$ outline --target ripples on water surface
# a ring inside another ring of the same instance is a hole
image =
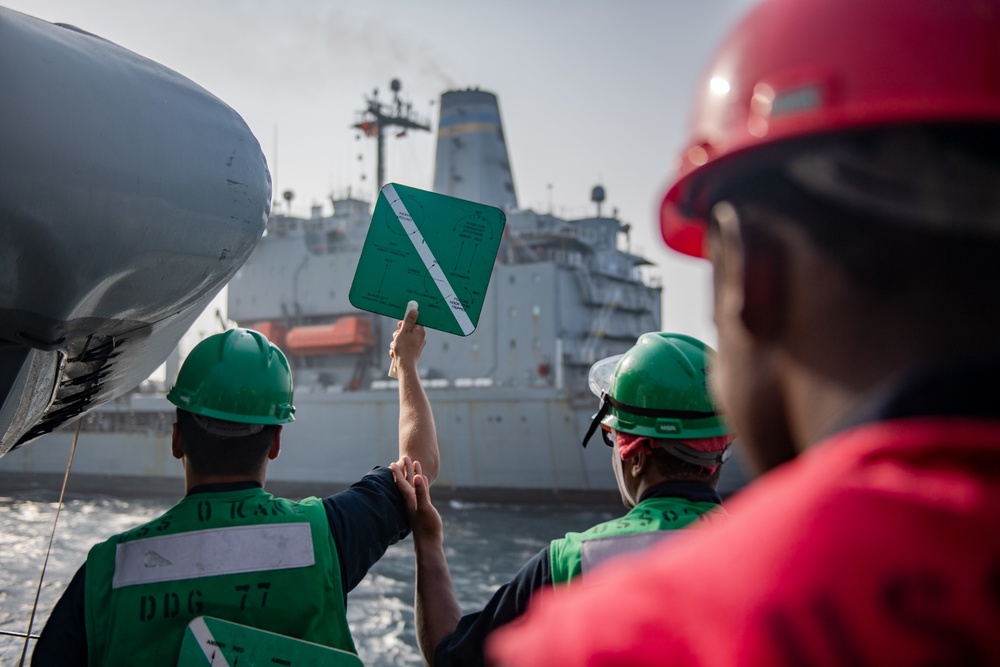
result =
[[[572,508],[483,505],[453,502],[440,506],[445,526],[447,554],[459,600],[465,612],[479,609],[499,585],[507,581],[523,563],[552,539],[570,530],[581,530],[613,516],[612,511]],[[421,665],[413,627],[413,558],[410,538],[392,547],[348,598],[348,617],[360,657],[367,666]],[[26,630],[56,509],[56,496],[47,492],[0,497],[0,626],[1,630],[22,632]],[[173,503],[167,500],[128,500],[97,496],[80,496],[69,499],[60,515],[32,632],[39,633],[50,611],[94,543],[158,516]],[[23,640],[0,635],[0,665],[16,665],[23,647]]]

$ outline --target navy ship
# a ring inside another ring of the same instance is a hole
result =
[[[497,96],[479,89],[445,91],[439,105],[434,191],[502,208],[508,219],[476,331],[466,338],[430,331],[419,369],[434,411],[443,462],[435,494],[487,501],[612,500],[618,496],[605,447],[579,445],[598,403],[587,387],[587,372],[595,361],[628,350],[640,334],[661,329],[661,286],[642,269],[651,263],[629,250],[629,224],[604,212],[605,190],[597,185],[590,195],[595,214],[575,220],[519,207]],[[319,493],[350,484],[376,464],[385,464],[396,457],[398,411],[396,381],[388,378],[388,348],[397,320],[359,311],[348,302],[348,294],[371,218],[372,203],[349,196],[331,198],[332,213],[314,205],[309,219],[272,211],[264,236],[228,285],[228,317],[244,326],[260,330],[285,350],[294,368],[296,420],[284,429],[282,456],[269,467],[269,486],[288,492]],[[128,492],[179,491],[182,469],[168,454],[173,411],[160,392],[135,392],[83,416],[71,486]],[[64,471],[71,430],[65,429],[3,459],[0,471],[41,479]],[[392,82],[393,101],[382,103],[374,93],[352,127],[379,142],[379,155],[389,128],[430,130],[400,98],[398,82]],[[378,188],[383,185],[382,159],[378,160]]]

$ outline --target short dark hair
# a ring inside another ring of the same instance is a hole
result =
[[[252,476],[257,474],[265,464],[268,452],[278,427],[274,425],[264,426],[262,430],[255,434],[233,437],[224,437],[211,434],[201,427],[194,419],[192,413],[177,408],[177,423],[184,454],[193,470],[199,473]]]

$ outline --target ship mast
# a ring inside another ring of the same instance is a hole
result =
[[[398,127],[403,129],[397,136],[403,136],[408,129],[431,131],[428,123],[418,118],[412,111],[412,104],[401,99],[399,95],[401,84],[398,79],[393,79],[390,85],[393,95],[392,103],[384,104],[379,100],[377,87],[370,97],[366,98],[367,108],[358,113],[358,121],[351,127],[362,131],[366,137],[377,136],[377,193],[384,186],[384,139],[386,128]]]

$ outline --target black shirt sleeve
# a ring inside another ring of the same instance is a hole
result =
[[[345,595],[359,584],[369,570],[384,554],[387,548],[409,534],[410,526],[403,498],[395,483],[390,468],[381,466],[375,468],[361,480],[342,492],[323,499],[331,530],[337,549]]]
[[[480,666],[484,664],[484,647],[487,636],[495,629],[515,619],[524,612],[533,593],[552,584],[549,562],[549,548],[546,547],[527,562],[514,576],[512,580],[498,589],[482,611],[469,614],[460,619],[455,631],[444,639],[435,650],[434,663],[436,667],[461,666]]]
[[[35,646],[32,657],[32,667],[86,667],[88,663],[88,655],[85,620],[85,564],[79,568],[54,608]]]

